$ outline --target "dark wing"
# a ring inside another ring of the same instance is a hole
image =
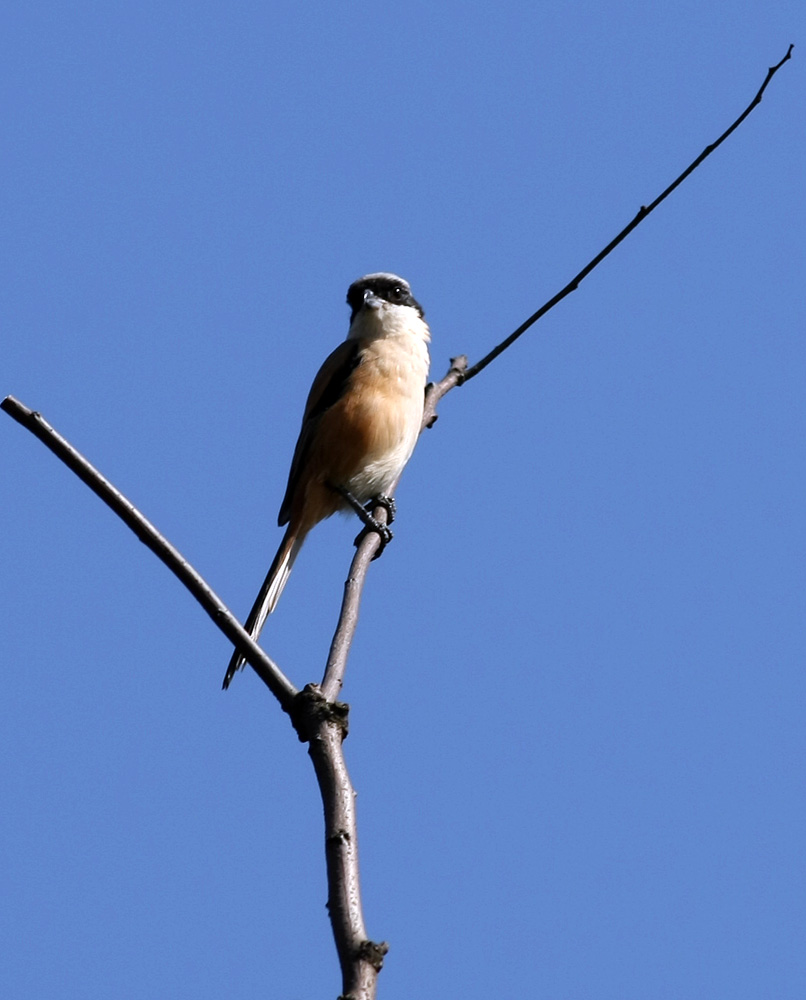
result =
[[[291,505],[301,471],[304,467],[313,437],[322,414],[339,400],[343,394],[351,374],[360,362],[360,349],[357,340],[345,340],[327,358],[316,375],[307,400],[300,433],[292,460],[286,492],[279,511],[278,524],[282,526],[289,522]]]

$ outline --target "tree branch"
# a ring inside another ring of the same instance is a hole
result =
[[[343,685],[347,659],[357,625],[361,597],[368,569],[378,550],[380,542],[377,532],[367,532],[357,540],[357,550],[353,558],[344,587],[343,599],[335,633],[331,645],[321,686],[322,694],[332,702],[337,698]],[[449,370],[439,383],[431,383],[426,387],[424,411],[420,432],[437,421],[436,406],[440,399],[451,389],[460,384],[467,365],[467,358],[462,355],[452,359]],[[388,512],[385,507],[379,506],[373,510],[373,516],[383,524],[387,524]],[[399,479],[390,486],[390,492],[395,493]]]
[[[761,101],[765,90],[774,75],[790,57],[794,46],[790,45],[786,55],[775,65],[770,67],[760,88],[751,102],[734,122],[711,144],[648,206],[641,206],[633,220],[579,272],[570,282],[526,320],[512,333],[479,361],[465,371],[458,384],[463,384],[476,376],[543,316],[578,287],[582,280],[603,260],[719,146],[732,134]]]
[[[343,760],[341,739],[346,732],[346,725],[336,740],[334,727],[325,723],[317,737],[310,739],[310,750],[322,792],[328,831],[326,848],[329,890],[329,908],[342,968],[345,995],[370,999],[375,996],[377,974],[387,947],[366,941],[361,906],[353,792]],[[437,404],[449,391],[476,376],[545,314],[579,286],[582,280],[610,253],[734,131],[761,100],[765,89],[775,73],[791,56],[792,45],[779,63],[771,68],[752,102],[724,133],[710,145],[648,206],[642,206],[633,220],[563,288],[501,343],[469,369],[464,354],[452,359],[447,373],[440,381],[427,386],[421,432],[437,422]],[[357,624],[361,597],[369,566],[380,544],[377,534],[369,532],[359,542],[345,583],[343,600],[321,687],[315,691],[327,702],[334,704],[343,684],[347,660]],[[366,963],[361,948],[381,949],[377,956],[378,964]],[[386,524],[387,511],[379,506],[372,515]],[[347,816],[338,816],[338,809],[347,803],[351,805]],[[394,494],[396,482],[389,491]]]
[[[298,712],[295,722],[301,740],[308,742],[322,798],[325,820],[325,847],[328,888],[327,904],[342,972],[342,1000],[372,1000],[376,995],[377,980],[388,946],[385,942],[378,943],[368,940],[365,928],[361,898],[355,801],[356,795],[349,776],[343,752],[343,740],[346,735],[348,706],[325,698],[318,686],[308,684],[297,698]]]
[[[32,410],[11,396],[7,396],[0,404],[0,408],[37,437],[122,519],[145,545],[174,573],[201,605],[217,626],[243,654],[286,711],[290,709],[297,690],[280,669],[244,630],[240,623],[194,568],[134,506],[123,494],[119,491],[37,412]]]
[[[324,704],[342,710],[338,715],[314,714],[313,724],[300,734],[300,739],[307,739],[322,796],[325,815],[328,905],[343,976],[343,1000],[372,1000],[376,996],[377,980],[388,946],[385,942],[377,943],[367,939],[361,902],[355,795],[344,760],[342,741],[346,735],[348,706],[336,702],[344,681],[347,660],[358,621],[361,596],[369,567],[380,546],[380,539],[375,531],[360,534],[345,584],[340,613],[320,688],[308,685],[297,701],[319,697]],[[436,419],[435,407],[440,398],[458,383],[466,365],[466,357],[452,359],[450,370],[440,382],[427,386],[425,408],[421,429],[432,425]],[[385,525],[388,518],[387,507],[379,506],[372,511],[375,518]],[[396,482],[389,489],[394,494]]]

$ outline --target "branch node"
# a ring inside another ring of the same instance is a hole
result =
[[[329,836],[326,839],[326,843],[338,844],[349,843],[351,839],[349,831],[344,829],[340,829],[335,831]]]
[[[450,359],[450,365],[449,374],[456,373],[456,385],[462,385],[465,380],[465,372],[468,366],[468,360],[466,355],[459,355]]]
[[[364,940],[360,945],[358,951],[359,958],[368,961],[378,973],[381,970],[385,956],[389,950],[389,946],[387,942],[382,942],[378,943],[368,940]]]
[[[319,686],[314,684],[307,684],[292,700],[287,710],[300,742],[310,742],[321,722],[334,724],[341,729],[343,739],[348,735],[349,704],[341,702],[328,700],[323,694]]]

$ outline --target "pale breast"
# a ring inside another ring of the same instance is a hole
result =
[[[318,434],[322,467],[327,468],[330,481],[344,486],[361,501],[389,490],[411,456],[420,431],[428,366],[427,346],[422,339],[409,336],[389,338],[369,343],[362,352],[362,360],[351,376],[351,390],[325,414]]]

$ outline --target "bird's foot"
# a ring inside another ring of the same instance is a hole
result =
[[[372,559],[377,559],[393,536],[391,530],[374,517],[370,511],[379,505],[386,510],[388,519],[392,520],[395,506],[393,500],[385,496],[381,496],[374,498],[367,503],[367,510],[346,488],[330,484],[331,488],[338,492],[346,502],[354,511],[365,526],[356,538],[354,543],[357,547],[369,531],[378,534],[381,544]]]
[[[368,533],[376,533],[380,539],[380,544],[377,550],[372,557],[372,561],[376,559],[382,554],[387,544],[393,539],[393,533],[389,528],[370,515],[367,515],[368,518],[363,529],[354,540],[354,544],[357,548],[361,543]]]
[[[392,525],[396,515],[396,502],[393,497],[383,494],[379,494],[371,499],[365,504],[365,510],[371,513],[376,507],[382,507],[386,510],[387,516],[387,524]]]

